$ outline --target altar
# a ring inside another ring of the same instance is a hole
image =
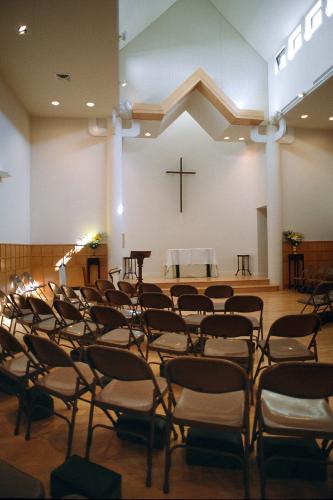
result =
[[[168,249],[166,253],[166,258],[164,266],[164,271],[165,277],[171,278],[188,277],[218,277],[218,268],[216,259],[215,248],[189,248],[187,249]]]

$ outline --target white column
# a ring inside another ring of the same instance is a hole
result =
[[[277,130],[275,126],[270,125],[267,127],[266,160],[267,192],[267,226],[268,248],[268,275],[272,283],[282,286],[282,205],[281,182],[280,153],[280,146],[277,140]]]
[[[123,192],[122,169],[122,124],[120,118],[108,119],[106,146],[106,221],[108,240],[108,267],[122,267],[122,255],[123,209]]]

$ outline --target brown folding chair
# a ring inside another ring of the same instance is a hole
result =
[[[73,362],[69,355],[59,346],[50,340],[42,337],[26,334],[24,339],[29,349],[47,373],[40,375],[33,380],[35,386],[41,390],[52,396],[60,399],[72,410],[70,419],[59,413],[54,412],[54,414],[66,421],[69,428],[68,434],[66,458],[70,457],[74,433],[76,414],[78,410],[78,400],[87,401],[81,397],[91,390],[94,377],[92,371],[86,363],[78,362]],[[31,427],[31,420],[29,418],[26,439],[30,439]]]
[[[153,292],[158,293],[163,293],[163,290],[157,285],[153,283],[141,283],[140,288],[140,293],[149,293]]]
[[[332,310],[333,299],[331,295],[331,292],[333,288],[333,282],[329,281],[322,281],[315,287],[311,294],[307,297],[302,297],[298,299],[298,302],[304,305],[301,311],[302,314],[307,307],[311,307],[313,313],[322,312],[328,309]]]
[[[105,296],[105,292],[108,290],[115,290],[115,286],[114,286],[113,282],[110,281],[106,279],[98,279],[95,281],[95,285],[97,289],[101,294]]]
[[[13,293],[9,295],[16,312],[16,324],[14,329],[13,334],[15,334],[17,324],[21,325],[26,333],[30,333],[32,325],[34,321],[34,315],[25,296],[17,293]]]
[[[78,346],[82,349],[84,345],[90,344],[95,342],[99,330],[95,322],[86,318],[74,305],[66,301],[54,300],[54,306],[62,321],[62,325],[59,331],[59,340],[63,338],[69,341],[74,348]]]
[[[225,313],[235,314],[234,313],[240,314],[247,317],[252,322],[253,330],[257,332],[256,341],[257,346],[259,341],[259,340],[263,338],[263,309],[264,305],[263,301],[260,297],[251,295],[236,295],[227,299],[225,303]]]
[[[150,487],[152,480],[152,457],[154,433],[154,420],[158,406],[161,404],[166,414],[166,406],[163,400],[167,387],[165,379],[160,377],[155,377],[148,363],[140,357],[126,350],[96,345],[87,348],[87,357],[89,364],[95,375],[95,381],[91,403],[86,450],[86,458],[89,458],[93,436],[93,432],[98,426],[112,430],[117,430],[117,418],[120,413],[129,413],[148,417],[150,425],[149,436],[146,441],[147,449],[147,467],[146,486]],[[93,417],[95,407],[101,408],[108,417],[112,425],[108,426],[100,424],[93,425]],[[102,376],[112,380],[107,385],[103,384]],[[103,387],[100,392],[96,392],[96,382]],[[140,439],[144,439],[142,435],[137,435]],[[115,418],[110,412],[114,412]],[[134,430],[132,434],[136,436]]]
[[[144,355],[141,349],[140,343],[144,340],[144,332],[142,331],[133,329],[127,319],[121,311],[112,307],[98,306],[93,306],[91,309],[91,316],[97,325],[102,325],[103,330],[99,330],[100,335],[96,342],[108,346],[129,349],[134,344],[144,359]]]
[[[238,454],[227,453],[220,449],[221,455],[233,456],[244,468],[244,489],[246,498],[250,497],[249,484],[249,384],[246,372],[239,366],[229,360],[185,357],[171,359],[166,366],[166,374],[169,392],[168,403],[168,427],[165,465],[164,492],[169,493],[169,478],[171,466],[171,454],[176,448],[187,447],[184,427],[193,427],[218,431],[225,431],[238,437],[242,442],[242,452]],[[170,441],[171,425],[179,425],[183,438],[183,442],[170,447]],[[173,390],[176,384],[177,391]],[[179,396],[179,388],[182,389]]]
[[[0,343],[1,349],[0,368],[0,372],[11,380],[15,382],[15,388],[13,385],[13,390],[18,398],[19,402],[15,428],[15,436],[19,433],[21,419],[23,411],[23,403],[25,394],[29,384],[29,379],[32,379],[42,369],[35,358],[28,351],[25,345],[17,340],[10,332],[0,325]]]
[[[320,319],[314,314],[294,314],[283,316],[277,319],[271,326],[266,339],[259,342],[259,346],[261,353],[254,378],[254,382],[258,376],[260,370],[264,368],[262,364],[266,356],[270,366],[273,363],[279,363],[287,361],[318,361],[316,338],[320,327]],[[297,340],[310,335],[310,339],[307,346]]]
[[[174,310],[172,299],[168,295],[158,292],[143,292],[139,298],[139,303],[142,311],[153,308],[156,309],[163,309]]]
[[[205,288],[204,294],[212,299],[218,299],[213,301],[214,307],[214,312],[224,312],[224,308],[226,299],[234,295],[234,291],[232,287],[228,285],[212,285]]]
[[[75,291],[75,290],[67,285],[62,285],[61,287],[63,294],[64,300],[67,301],[73,305],[81,311],[83,311],[87,309],[87,305],[83,302],[79,296]]]
[[[89,308],[93,306],[93,305],[102,304],[106,302],[103,298],[102,294],[97,290],[94,288],[85,286],[80,288],[80,291],[83,298],[87,307]]]
[[[47,283],[52,293],[53,300],[60,299],[64,298],[63,297],[63,292],[60,286],[56,283],[52,281],[48,281],[48,283]]]
[[[325,363],[302,363],[292,362],[278,364],[267,368],[260,377],[253,431],[252,446],[257,439],[257,449],[260,474],[261,498],[266,498],[266,471],[268,464],[274,460],[285,460],[291,462],[296,461],[310,463],[322,463],[326,458],[326,463],[333,463],[327,459],[332,448],[333,432],[333,411],[328,402],[328,398],[333,396],[333,364]],[[321,458],[315,457],[291,456],[274,455],[265,453],[267,440],[264,435],[295,438],[299,441],[303,438],[310,440],[322,440],[321,447]]]
[[[179,284],[171,286],[170,291],[170,295],[174,303],[174,306],[176,309],[177,305],[177,300],[181,295],[188,294],[199,294],[198,290],[195,286],[184,284]]]
[[[246,317],[234,314],[235,315],[212,315],[204,317],[200,325],[202,354],[205,357],[209,357],[227,359],[236,363],[243,367],[249,376],[251,393],[251,403],[253,398],[253,329],[251,321]]]
[[[12,303],[7,295],[1,290],[0,291],[0,326],[3,326],[8,320],[9,324],[9,328],[8,326],[9,331],[15,331],[17,313]]]
[[[120,280],[117,284],[119,290],[127,294],[131,299],[132,304],[135,306],[138,304],[138,294],[135,286],[134,286],[130,283],[129,282]]]
[[[37,332],[42,332],[48,335],[50,339],[55,341],[58,340],[57,337],[59,330],[62,325],[61,318],[57,316],[52,308],[43,300],[39,298],[35,297],[28,297],[27,301],[34,315],[34,321],[31,326],[31,333],[39,334]]]
[[[131,298],[124,292],[120,290],[107,290],[105,294],[106,298],[108,304],[115,308],[119,309],[130,323],[134,324],[140,322],[140,318],[141,312],[137,308],[137,304],[134,305]]]
[[[189,328],[193,331],[198,331],[200,326],[201,321],[206,314],[214,314],[214,306],[213,302],[210,298],[205,295],[199,294],[182,294],[178,299],[177,305],[181,316],[182,316]],[[189,312],[191,314],[183,314]]]
[[[146,358],[148,361],[149,351],[154,351],[158,353],[162,366],[165,362],[164,354],[169,355],[185,355],[192,351],[199,340],[197,336],[192,337],[189,333],[187,325],[182,317],[172,311],[161,309],[149,309],[144,312],[144,324],[147,336],[147,343]]]

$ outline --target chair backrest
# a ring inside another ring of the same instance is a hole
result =
[[[205,312],[209,312],[214,313],[214,305],[211,299],[205,295],[199,294],[185,294],[178,297],[177,303],[179,311],[190,311]]]
[[[98,372],[109,378],[114,378],[125,381],[142,380],[151,379],[155,381],[151,368],[144,359],[126,350],[110,347],[93,345],[87,347],[86,352],[88,362],[94,373]]]
[[[90,312],[92,318],[96,323],[104,326],[109,327],[110,330],[124,326],[127,327],[128,325],[127,321],[124,315],[117,309],[107,306],[101,306],[97,305],[91,307]]]
[[[308,335],[317,334],[320,328],[320,320],[318,316],[314,314],[293,314],[283,316],[274,321],[269,330],[268,337],[272,336],[285,337],[303,337]]]
[[[35,297],[29,297],[28,296],[27,301],[31,309],[35,315],[40,316],[46,315],[50,316],[54,316],[54,313],[51,307],[43,300],[39,298]]]
[[[200,324],[200,333],[207,335],[211,335],[217,337],[229,338],[242,336],[251,338],[253,331],[253,327],[251,321],[244,316],[233,314],[235,315],[225,315],[218,314],[216,315],[210,315],[203,318]]]
[[[87,303],[89,302],[93,302],[102,303],[103,299],[101,293],[97,290],[91,287],[87,287],[85,286],[80,288],[80,290],[83,297]]]
[[[267,390],[288,396],[299,398],[307,398],[312,399],[333,397],[333,363],[320,363],[284,362],[276,364],[265,369],[260,377],[258,395],[259,400],[262,390]]]
[[[79,322],[83,321],[83,318],[80,312],[74,305],[69,302],[61,300],[55,300],[54,303],[54,307],[63,320],[72,322]]]
[[[169,385],[176,384],[180,386],[197,392],[214,393],[223,393],[244,390],[248,394],[249,381],[245,370],[235,363],[227,360],[189,357],[177,357],[168,361],[166,365],[166,377]]]
[[[95,281],[95,285],[99,292],[103,295],[104,295],[107,290],[115,290],[115,288],[114,284],[110,281],[106,279],[98,279]]]
[[[238,312],[243,313],[250,312],[263,311],[263,301],[260,297],[256,296],[248,295],[236,295],[227,299],[225,303],[225,312]]]
[[[4,312],[4,311],[7,307],[11,305],[9,302],[9,299],[7,295],[1,290],[0,291],[0,312]]]
[[[140,287],[141,291],[141,293],[151,293],[149,292],[163,293],[162,289],[157,285],[153,283],[141,283]]]
[[[208,296],[208,297],[217,299],[222,298],[228,298],[234,295],[234,290],[231,286],[227,285],[211,285],[206,288],[204,292],[204,295]]]
[[[131,297],[132,297],[136,294],[136,290],[134,286],[130,283],[125,281],[118,281],[117,285],[119,290],[127,294]]]
[[[133,307],[133,305],[129,296],[129,295],[124,292],[120,290],[107,290],[105,293],[106,298],[108,302],[112,305],[117,307],[126,306]]]
[[[171,297],[180,297],[181,295],[188,294],[199,294],[198,290],[195,286],[184,284],[180,284],[176,285],[172,285],[170,289],[170,293]]]
[[[11,293],[10,296],[12,302],[16,308],[19,314],[22,310],[31,310],[31,309],[26,297],[23,295],[16,293]]]
[[[145,292],[140,295],[139,300],[140,306],[145,309],[151,308],[160,309],[168,309],[173,310],[173,304],[172,299],[168,296],[162,293],[156,292]]]
[[[183,318],[174,312],[162,309],[149,309],[144,312],[144,321],[148,329],[150,329],[168,332],[187,332],[187,327],[185,322]]]
[[[66,285],[62,285],[61,288],[64,296],[69,299],[78,299],[78,297],[74,289]]]
[[[55,298],[59,298],[63,293],[63,292],[59,285],[56,283],[52,281],[48,281],[48,285],[52,293]]]
[[[59,346],[54,342],[46,338],[39,336],[28,334],[24,335],[24,340],[28,348],[34,355],[41,364],[51,367],[68,367],[73,366],[73,362],[68,354]]]
[[[11,355],[12,355],[16,354],[20,352],[25,352],[20,342],[7,330],[4,327],[0,326],[0,345],[5,353]]]
[[[322,281],[316,286],[312,293],[312,295],[323,295],[328,296],[331,291],[333,286],[333,282],[329,281]]]

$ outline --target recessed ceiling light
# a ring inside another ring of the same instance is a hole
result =
[[[239,137],[238,141],[239,139],[239,141],[243,141],[246,139],[243,137]]]
[[[225,135],[224,140],[228,140],[231,138],[228,136],[226,136]]]
[[[54,100],[50,103],[54,106],[59,106],[60,104],[60,102],[56,100]]]
[[[120,84],[122,87],[126,87],[127,85],[127,84],[126,80],[122,80],[120,83]]]
[[[151,137],[151,133],[150,132],[146,132],[145,135],[147,137]]]
[[[86,106],[91,108],[95,106],[95,103],[93,102],[86,102]]]
[[[299,92],[298,95],[299,98],[303,98],[305,94],[304,92]]]
[[[309,115],[307,114],[303,114],[303,116],[302,114],[300,118],[303,119],[307,119]]]
[[[22,25],[20,26],[19,26],[17,30],[18,30],[19,35],[25,35],[27,33],[28,29],[26,25]]]
[[[329,120],[332,121],[333,121],[333,116],[329,117]]]

